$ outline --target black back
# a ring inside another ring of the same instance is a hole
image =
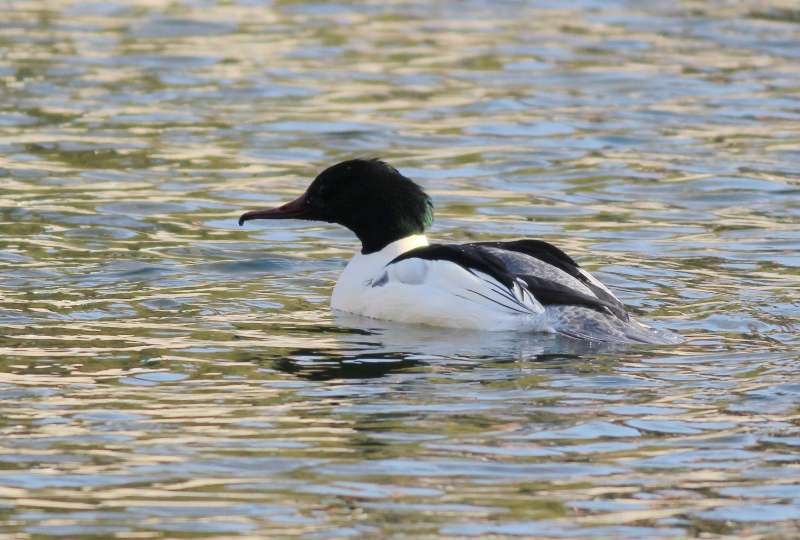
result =
[[[579,266],[573,259],[557,247],[542,240],[526,239],[521,240],[498,242],[478,242],[469,245],[493,247],[498,249],[502,249],[519,253],[533,257],[562,270],[573,277],[583,280],[582,275],[578,270]]]

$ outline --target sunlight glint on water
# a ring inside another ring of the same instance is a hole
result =
[[[797,71],[800,11],[790,2],[587,2],[376,2],[352,4],[293,2],[6,2],[0,27],[0,406],[0,530],[11,538],[256,538],[297,535],[311,538],[496,536],[642,538],[657,537],[794,538],[800,517],[798,339],[800,216],[800,78]],[[484,334],[399,326],[330,314],[329,291],[355,245],[348,232],[327,225],[290,222],[235,226],[240,211],[290,199],[325,165],[353,156],[382,156],[427,188],[437,205],[433,236],[440,241],[533,237],[555,242],[610,285],[645,321],[683,333],[688,342],[676,348],[607,349],[532,335]]]

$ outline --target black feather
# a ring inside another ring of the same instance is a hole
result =
[[[599,298],[585,294],[553,281],[530,275],[522,275],[518,277],[525,282],[529,291],[544,305],[573,305],[586,307],[613,315],[623,321],[628,321],[629,317],[625,310],[618,306],[619,302],[611,303]]]
[[[522,240],[499,242],[478,242],[467,245],[494,247],[494,248],[512,251],[533,257],[562,270],[572,276],[582,280],[582,275],[578,270],[579,266],[572,258],[557,247],[542,240],[522,239]]]

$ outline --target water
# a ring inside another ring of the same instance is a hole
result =
[[[0,519],[4,538],[119,538],[410,537],[787,538],[800,534],[798,331],[800,249],[800,12],[794,2],[449,2],[71,2],[5,1],[0,29]],[[687,338],[680,347],[609,349],[568,344],[544,336],[470,333],[397,326],[334,316],[326,309],[330,289],[355,245],[350,233],[327,225],[280,222],[235,225],[240,212],[295,197],[322,167],[353,156],[382,156],[429,189],[438,207],[433,236],[440,241],[533,237],[555,242],[611,286],[642,318]]]

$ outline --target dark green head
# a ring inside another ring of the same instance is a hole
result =
[[[353,231],[362,242],[362,253],[367,254],[378,251],[390,243],[409,235],[423,233],[433,220],[433,206],[431,200],[418,185],[381,160],[354,159],[336,164],[323,171],[299,198],[278,208],[247,212],[240,217],[239,224],[252,219],[302,219],[338,223]]]

